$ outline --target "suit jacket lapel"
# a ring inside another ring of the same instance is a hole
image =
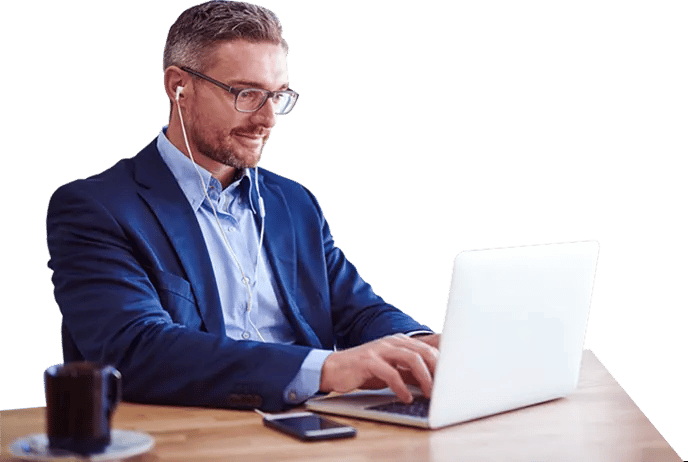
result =
[[[285,197],[277,184],[263,181],[264,176],[259,176],[261,194],[265,204],[266,213],[265,220],[265,246],[267,256],[277,282],[281,289],[286,306],[282,307],[285,315],[289,320],[297,336],[297,342],[301,344],[321,348],[322,344],[317,336],[299,310],[293,296],[296,292],[298,279],[297,268],[297,260],[294,223]],[[257,204],[257,194],[254,187],[254,198]]]
[[[154,141],[134,158],[135,169],[134,174],[135,180],[142,186],[138,193],[148,204],[162,226],[179,258],[189,280],[201,316],[208,332],[220,335],[225,335],[224,323],[219,296],[212,266],[198,222],[192,209],[174,177],[160,156]]]

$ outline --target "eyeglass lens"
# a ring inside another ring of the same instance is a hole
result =
[[[244,89],[237,94],[236,99],[236,106],[237,110],[245,112],[252,112],[258,110],[268,98],[269,92],[265,90],[257,89]],[[276,92],[272,97],[275,113],[282,114],[289,112],[295,103],[296,99],[292,93],[288,92]]]

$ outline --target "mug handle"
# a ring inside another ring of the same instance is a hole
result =
[[[108,386],[108,417],[109,419],[122,398],[122,392],[121,373],[114,367],[109,365],[104,367],[103,372],[107,378]]]

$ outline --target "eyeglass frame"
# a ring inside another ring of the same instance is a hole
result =
[[[284,115],[290,113],[298,100],[299,94],[291,89],[274,91],[271,91],[259,88],[246,88],[240,89],[225,84],[197,71],[183,65],[180,69],[192,75],[207,81],[234,95],[234,107],[238,112],[247,113],[251,113],[259,111],[264,106],[268,99],[280,94],[286,93],[290,95],[295,99],[288,112],[276,113],[278,115]],[[266,96],[261,104],[256,109],[249,111],[239,109],[237,105],[237,100],[240,93],[249,90],[263,92]]]

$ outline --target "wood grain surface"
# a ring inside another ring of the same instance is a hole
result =
[[[311,442],[302,442],[264,426],[259,415],[251,411],[241,411],[122,403],[114,415],[113,428],[147,432],[155,438],[155,447],[149,453],[129,459],[135,461],[314,461],[319,462],[342,461],[445,461],[449,462],[470,461],[642,461],[680,461],[679,457],[593,354],[586,350],[583,357],[579,386],[569,397],[433,431],[347,418],[333,418],[357,427],[358,435],[352,439]],[[9,444],[21,436],[45,431],[45,408],[0,411],[0,428],[1,460],[10,462]]]

